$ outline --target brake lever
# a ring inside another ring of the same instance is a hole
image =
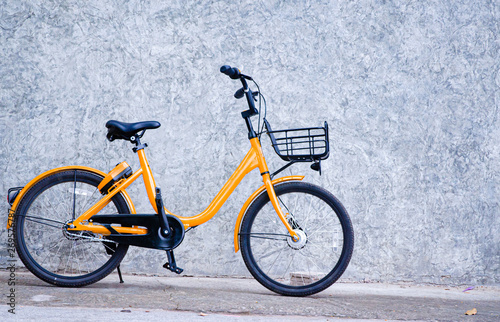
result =
[[[235,92],[234,96],[236,99],[240,99],[244,97],[244,88],[241,88]],[[252,90],[252,96],[254,99],[254,101],[257,101],[257,97],[259,94],[259,92],[258,91],[254,92]]]
[[[237,99],[241,99],[244,95],[244,88],[241,88],[235,92],[234,97]]]

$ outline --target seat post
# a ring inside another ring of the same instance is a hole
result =
[[[148,146],[147,143],[142,144],[140,141],[140,137],[137,134],[133,136],[130,139],[131,142],[137,146],[132,149],[134,153],[137,153],[137,151],[141,150]]]
[[[141,166],[143,179],[146,190],[150,203],[154,210],[158,213],[158,210],[156,204],[156,184],[144,150],[145,147],[147,147],[147,144],[140,144],[140,140],[134,139],[139,142],[135,142],[137,146],[132,149],[138,154],[139,161]]]

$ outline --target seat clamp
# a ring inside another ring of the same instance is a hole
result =
[[[147,143],[143,143],[145,144],[141,144],[137,146],[132,149],[134,153],[138,153],[136,152],[143,149],[146,147],[148,147]]]

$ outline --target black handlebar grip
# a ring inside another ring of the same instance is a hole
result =
[[[241,75],[240,71],[236,68],[231,68],[230,66],[226,65],[225,65],[220,68],[220,72],[225,74],[231,78],[232,79],[238,79],[242,76]]]

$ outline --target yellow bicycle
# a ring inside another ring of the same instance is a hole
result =
[[[141,167],[135,173],[125,161],[121,163],[108,173],[84,166],[70,166],[53,169],[38,176],[23,187],[11,188],[8,193],[10,208],[7,228],[14,229],[16,250],[24,265],[40,279],[58,286],[78,287],[95,283],[109,274],[116,268],[122,281],[119,265],[128,250],[129,245],[166,251],[168,260],[164,267],[179,274],[183,271],[176,263],[173,251],[184,239],[185,232],[210,220],[218,211],[244,177],[257,167],[264,184],[246,200],[237,218],[234,233],[234,252],[241,250],[244,261],[251,274],[264,286],[282,295],[304,296],[320,292],[334,283],[344,272],[352,255],[354,240],[352,225],[344,206],[329,192],[318,186],[302,182],[303,176],[288,176],[272,179],[279,173],[296,162],[312,162],[311,168],[321,171],[320,161],[329,157],[328,124],[320,127],[273,131],[265,116],[255,132],[250,118],[258,115],[265,100],[255,81],[235,68],[223,66],[220,71],[233,79],[241,81],[242,87],[235,94],[236,99],[245,97],[249,108],[241,113],[248,130],[250,149],[234,172],[207,208],[199,214],[191,217],[176,216],[164,207],[160,189],[156,185],[144,151],[148,144],[140,142],[145,132],[160,127],[160,123],[155,121],[127,123],[112,120],[107,123],[109,141],[120,139],[129,141],[134,145],[133,150],[138,155]],[[149,200],[156,213],[138,215],[126,188],[142,175]],[[261,149],[260,136],[267,131],[275,151],[287,164],[271,174]],[[259,91],[253,92],[246,81],[252,81]]]

